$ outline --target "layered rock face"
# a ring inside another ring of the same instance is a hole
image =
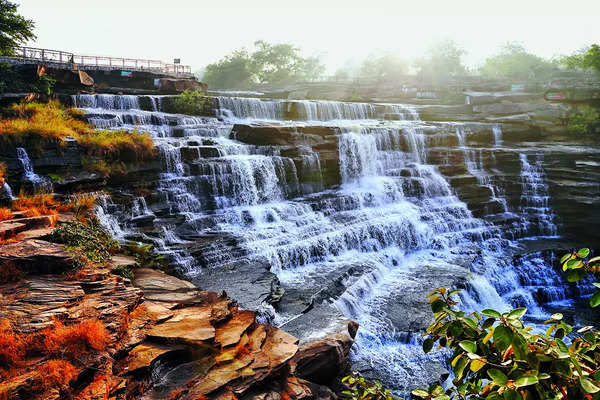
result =
[[[567,307],[569,298],[586,296],[586,288],[571,286],[552,267],[553,250],[580,244],[599,247],[600,237],[595,230],[600,168],[600,147],[564,137],[563,107],[523,98],[470,93],[470,105],[448,106],[265,100],[246,98],[214,98],[215,117],[192,117],[161,113],[161,98],[105,95],[75,97],[74,104],[84,109],[90,121],[98,127],[150,130],[162,157],[154,167],[140,166],[140,174],[107,183],[117,195],[103,203],[99,216],[118,238],[152,243],[201,289],[226,292],[244,308],[259,311],[260,321],[267,321],[298,337],[301,345],[345,329],[347,317],[360,323],[352,358],[355,368],[401,392],[447,377],[441,354],[426,357],[420,349],[419,334],[432,320],[425,294],[440,285],[465,288],[461,295],[466,309],[526,307],[539,319],[552,309]],[[301,378],[306,379],[316,376],[308,370]]]

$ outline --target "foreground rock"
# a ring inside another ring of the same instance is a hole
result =
[[[29,240],[0,247],[0,255],[5,260],[10,259],[23,274],[19,281],[0,285],[0,320],[7,319],[13,322],[18,333],[34,335],[44,328],[51,329],[57,319],[68,325],[93,317],[102,322],[111,336],[111,341],[106,351],[88,355],[76,366],[77,376],[67,388],[44,394],[45,399],[75,398],[80,399],[209,399],[258,398],[327,399],[337,398],[328,386],[348,368],[348,355],[358,326],[348,320],[339,332],[300,346],[297,338],[280,329],[257,323],[255,313],[241,308],[226,295],[197,289],[194,285],[152,269],[139,268],[133,281],[111,274],[113,265],[132,265],[133,259],[117,255],[108,266],[87,267],[76,273],[62,274],[70,269],[71,261],[63,246],[39,240]],[[0,385],[0,398],[25,399],[34,390],[38,378],[36,372],[47,358],[26,358]]]

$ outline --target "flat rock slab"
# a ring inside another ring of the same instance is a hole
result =
[[[212,340],[215,336],[215,328],[210,324],[211,307],[191,307],[173,311],[174,316],[165,322],[154,326],[146,332],[148,336],[157,339],[189,341],[195,341],[195,342]]]
[[[127,373],[132,373],[142,369],[149,368],[154,361],[159,357],[170,352],[183,349],[183,346],[176,346],[153,343],[144,343],[137,346],[132,350],[130,352],[127,358],[127,365],[126,369]]]
[[[7,221],[0,222],[0,239],[7,239],[13,237],[20,232],[26,229],[26,225],[25,224],[9,220]]]
[[[231,319],[220,327],[216,328],[216,336],[215,341],[223,347],[238,343],[242,335],[255,321],[255,313],[247,310],[237,310]]]
[[[184,302],[191,301],[197,297],[198,289],[191,283],[166,274],[160,271],[147,268],[140,268],[135,271],[135,277],[133,282],[134,286],[142,289],[144,293],[144,297],[149,300],[172,302]]]
[[[36,239],[32,239],[19,242],[0,246],[0,261],[6,261],[12,263],[18,269],[27,274],[52,274],[64,272],[72,268],[72,258],[63,245],[48,242]]]

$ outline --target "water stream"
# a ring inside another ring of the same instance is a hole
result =
[[[490,148],[470,147],[469,132],[460,124],[433,126],[420,121],[414,108],[406,105],[382,105],[320,101],[293,101],[298,120],[286,122],[291,102],[219,96],[218,118],[181,116],[162,112],[160,98],[153,98],[150,110],[142,110],[136,96],[86,95],[74,96],[74,103],[86,111],[89,121],[100,128],[150,131],[161,156],[164,171],[159,175],[154,202],[134,195],[129,210],[104,201],[99,217],[116,237],[150,241],[201,286],[207,269],[230,268],[238,263],[264,265],[275,274],[288,293],[317,297],[328,292],[323,305],[361,323],[352,358],[357,369],[382,379],[401,394],[415,385],[426,385],[438,372],[441,355],[425,356],[419,347],[421,325],[430,318],[423,294],[436,286],[457,285],[466,288],[461,297],[467,309],[495,308],[503,310],[525,304],[537,318],[545,316],[544,300],[564,301],[567,289],[539,252],[519,260],[517,266],[512,257],[523,238],[560,236],[560,228],[551,206],[542,155],[504,151],[520,165],[519,204],[510,204],[502,182],[492,178],[493,172],[486,165],[490,153],[505,150],[500,126],[489,124]],[[488,189],[487,201],[501,204],[498,215],[519,214],[518,221],[510,231],[474,214],[459,196],[434,160],[441,140],[458,140],[457,151],[463,155],[465,173],[474,178],[477,185]],[[323,145],[248,145],[236,139],[234,124],[240,121],[259,125],[273,121],[295,129],[318,120],[321,127],[335,128],[334,146],[323,151]],[[282,307],[274,320],[281,323],[298,317],[298,310]],[[329,179],[333,159],[339,168],[335,185]],[[153,229],[137,229],[140,220],[149,221]],[[332,287],[340,281],[342,289]]]

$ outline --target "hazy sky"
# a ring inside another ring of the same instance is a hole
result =
[[[299,46],[306,55],[321,55],[330,72],[350,58],[360,59],[377,50],[394,50],[409,59],[419,55],[435,39],[452,38],[468,51],[465,61],[471,66],[476,66],[506,41],[521,41],[529,50],[546,57],[567,53],[600,40],[600,0],[473,0],[359,0],[162,0],[13,0],[20,4],[19,11],[35,21],[38,38],[32,45],[90,55],[159,59],[167,62],[178,56],[184,64],[191,64],[194,70],[217,60],[234,49],[251,45],[255,40],[262,39],[273,42],[291,42]]]

